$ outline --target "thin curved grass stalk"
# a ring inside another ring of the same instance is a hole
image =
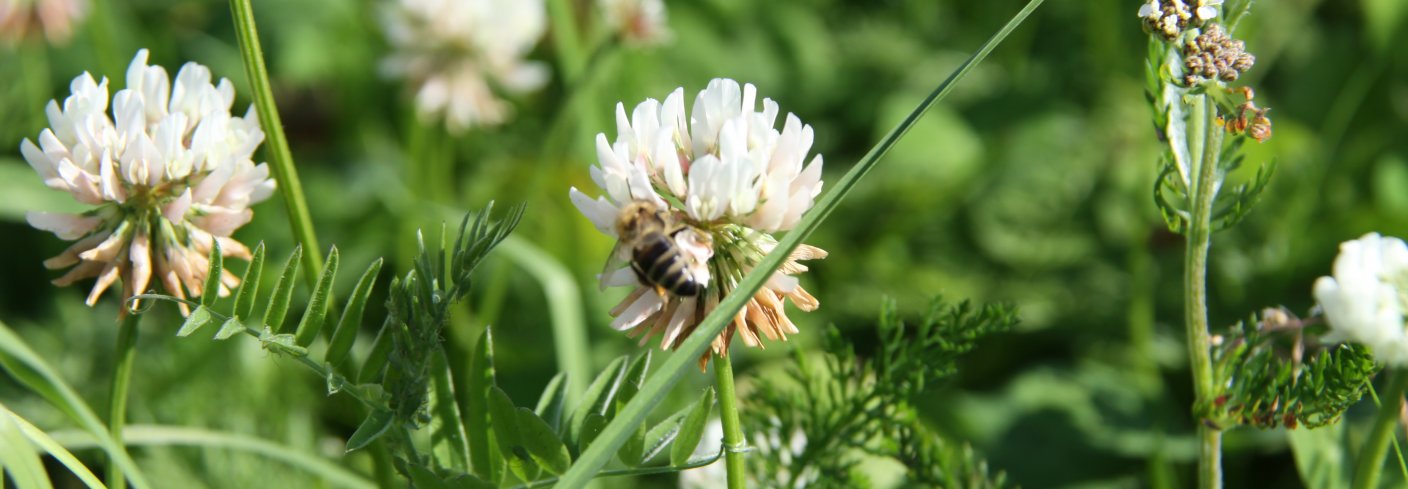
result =
[[[95,475],[75,456],[54,439],[50,434],[35,426],[0,403],[0,418],[8,418],[8,422],[13,423],[24,437],[37,448],[52,457],[67,469],[87,487],[92,488],[105,488],[103,482]],[[93,448],[100,448],[95,442]],[[0,423],[6,422],[0,419]]]
[[[593,443],[559,481],[560,486],[569,488],[582,487],[610,460],[654,407],[659,403],[678,380],[710,346],[711,342],[798,245],[817,228],[855,186],[914,124],[926,111],[950,92],[955,84],[980,62],[1041,4],[1043,0],[1032,0],[946,79],[839,180],[833,189],[820,198],[813,208],[777,246],[699,326],[677,350],[644,385],[634,399],[623,407],[616,419],[607,425]]]
[[[547,300],[553,331],[554,350],[559,369],[567,374],[566,381],[569,402],[576,402],[582,396],[591,373],[587,349],[586,324],[580,299],[581,295],[575,280],[567,269],[549,255],[527,241],[510,236],[500,247],[501,253],[539,282]]]
[[[136,446],[186,446],[227,449],[260,455],[306,472],[328,482],[330,486],[352,489],[371,489],[377,487],[374,483],[354,472],[333,462],[311,455],[306,451],[295,449],[263,439],[246,435],[195,428],[155,425],[133,425],[128,427],[126,443]],[[51,434],[52,439],[68,449],[75,450],[97,448],[98,444],[90,435],[76,431],[58,431]]]

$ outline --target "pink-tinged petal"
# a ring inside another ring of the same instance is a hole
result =
[[[177,199],[164,206],[162,210],[162,214],[166,219],[174,224],[178,224],[183,222],[187,213],[190,209],[192,202],[192,195],[191,191],[188,187]]]
[[[66,240],[74,240],[94,231],[103,221],[100,217],[35,211],[31,211],[26,214],[26,221],[33,227],[42,230],[52,232],[60,238]]]
[[[619,331],[628,330],[640,324],[652,314],[660,310],[664,305],[662,298],[657,294],[652,292],[642,294],[618,316],[612,321],[611,327]]]
[[[129,286],[132,293],[137,294],[145,293],[152,275],[152,257],[149,238],[146,233],[138,231],[132,239],[128,257],[132,266]]]
[[[99,163],[99,173],[101,193],[104,199],[120,203],[124,203],[127,198],[127,191],[125,183],[119,180],[117,173],[116,168],[105,151]]]
[[[71,269],[63,275],[50,282],[57,286],[68,286],[79,280],[97,276],[103,271],[108,264],[97,262],[84,262]]]
[[[662,349],[674,344],[684,329],[685,325],[694,315],[697,304],[697,298],[683,299],[680,304],[669,317],[669,321],[666,326],[662,341]]]
[[[235,258],[244,260],[248,260],[252,258],[252,252],[246,245],[234,239],[227,237],[219,237],[215,239],[220,243],[223,258]]]
[[[60,181],[54,162],[37,146],[27,138],[22,141],[20,148],[21,153],[28,163],[43,179],[47,185],[53,187],[52,180],[56,183]]]
[[[46,260],[42,264],[48,269],[58,269],[74,265],[80,263],[79,254],[91,249],[106,240],[111,233],[108,231],[99,231],[84,238],[76,242],[70,246],[62,253]]]
[[[106,201],[99,187],[98,182],[91,174],[80,168],[70,160],[65,159],[58,162],[58,172],[65,185],[61,187],[54,187],[70,192],[78,202],[89,205],[100,205]]]
[[[252,219],[253,212],[248,209],[235,210],[219,208],[202,208],[204,215],[191,218],[191,223],[215,236],[228,236]]]
[[[85,302],[90,307],[95,305],[100,296],[119,278],[120,273],[120,269],[116,263],[108,263],[99,276],[95,284]]]
[[[129,234],[122,230],[111,235],[97,246],[87,251],[80,253],[79,257],[85,261],[100,262],[112,262],[123,250],[127,246],[129,239]]]

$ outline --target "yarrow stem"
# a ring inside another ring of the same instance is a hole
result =
[[[1196,95],[1194,99],[1189,145],[1190,153],[1196,155],[1197,175],[1190,190],[1193,203],[1186,236],[1185,269],[1185,308],[1188,350],[1194,383],[1195,398],[1194,411],[1200,418],[1212,401],[1214,386],[1210,351],[1211,345],[1208,323],[1207,298],[1207,258],[1210,245],[1212,204],[1217,190],[1215,180],[1222,143],[1222,128],[1215,124],[1216,106],[1207,95]],[[1221,488],[1221,433],[1219,429],[1209,426],[1199,419],[1199,488]],[[1201,153],[1194,151],[1201,148]]]
[[[1381,400],[1382,402],[1368,438],[1356,462],[1353,483],[1355,489],[1366,489],[1377,488],[1389,443],[1394,437],[1394,432],[1400,412],[1404,393],[1408,388],[1408,372],[1401,368],[1389,367],[1388,378]]]
[[[141,314],[128,312],[121,319],[116,346],[116,354],[109,400],[109,430],[115,442],[119,445],[123,444],[123,433],[127,400],[135,354],[135,348],[137,336],[137,328]],[[114,458],[109,457],[106,468],[107,484],[110,489],[122,489],[126,487],[125,475]]]
[[[285,202],[285,206],[295,239],[302,247],[304,276],[310,285],[315,285],[321,273],[323,259],[304,196],[274,99],[256,28],[250,0],[230,0],[236,34],[252,91],[252,98],[262,127],[265,132],[270,164]]]
[[[717,354],[713,355],[713,365],[715,370],[722,426],[723,426],[727,477],[727,488],[732,489],[742,489],[746,487],[746,481],[744,453],[740,450],[746,443],[741,427],[730,357]]]

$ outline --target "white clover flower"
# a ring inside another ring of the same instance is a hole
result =
[[[1148,0],[1142,4],[1136,15],[1142,19],[1145,25],[1150,31],[1155,32],[1170,40],[1178,37],[1183,30],[1188,24],[1194,13],[1183,0]]]
[[[1222,5],[1223,0],[1198,0],[1198,6],[1195,11],[1198,18],[1203,21],[1207,21],[1215,18],[1218,14],[1218,7]]]
[[[88,72],[75,78],[62,108],[53,100],[46,108],[51,127],[40,132],[37,145],[26,138],[21,145],[21,153],[50,188],[69,192],[78,202],[95,207],[79,215],[31,212],[26,217],[32,226],[78,242],[44,264],[51,269],[74,267],[53,282],[62,286],[90,277],[98,277],[86,301],[91,306],[118,278],[122,278],[124,299],[144,292],[154,275],[174,297],[199,296],[206,278],[209,254],[217,240],[224,256],[249,259],[250,250],[229,236],[253,217],[249,206],[270,197],[275,187],[265,164],[254,164],[252,154],[264,138],[252,106],[243,118],[230,116],[235,90],[227,78],[212,86],[210,72],[204,65],[185,63],[172,83],[165,68],[147,65],[148,51],[139,50],[127,71],[127,87],[113,95],[110,117],[107,78],[97,83]],[[235,276],[222,275],[221,295],[239,283]]]
[[[17,43],[27,35],[32,25],[37,24],[50,43],[65,43],[71,38],[74,24],[86,16],[88,9],[87,0],[0,0],[0,39],[10,43]]]
[[[813,130],[789,113],[780,131],[775,127],[778,105],[767,98],[758,112],[755,86],[717,78],[696,96],[692,111],[686,117],[683,88],[676,90],[662,103],[651,98],[637,105],[629,117],[623,104],[617,106],[617,140],[610,144],[604,133],[597,136],[598,165],[591,168],[592,178],[606,195],[593,199],[572,187],[570,199],[604,234],[619,238],[615,223],[623,208],[633,202],[647,202],[666,210],[691,231],[675,234],[676,243],[689,263],[706,264],[703,275],[698,267],[688,268],[704,289],[692,297],[658,293],[658,288],[642,283],[630,266],[608,271],[601,276],[603,286],[631,286],[637,289],[612,311],[614,328],[642,336],[642,344],[655,334],[662,334],[662,348],[677,347],[697,325],[777,243],[771,234],[793,228],[821,190],[822,156],[805,161],[814,139]],[[761,346],[760,337],[776,340],[798,331],[786,315],[783,303],[788,298],[800,309],[810,311],[818,306],[817,300],[801,288],[795,275],[808,270],[797,261],[826,257],[824,250],[801,244],[714,342],[714,351],[724,355],[735,331],[748,346]]]
[[[1343,242],[1333,267],[1333,276],[1319,278],[1314,285],[1314,295],[1331,328],[1331,333],[1327,339],[1334,341],[1351,341],[1367,345],[1379,360],[1394,366],[1408,366],[1408,335],[1405,331],[1404,309],[1408,299],[1408,248],[1402,240],[1370,233],[1357,240]]]
[[[671,36],[667,23],[666,9],[662,0],[600,0],[599,4],[605,17],[606,25],[628,43],[644,45],[660,44],[669,40]]]
[[[415,105],[422,120],[429,121],[443,114],[448,130],[457,133],[476,126],[490,126],[503,123],[511,110],[494,90],[499,89],[512,93],[522,93],[540,88],[549,78],[546,65],[523,60],[544,35],[547,19],[543,0],[395,0],[386,5],[384,27],[394,51],[382,64],[389,75],[405,78],[416,90]]]

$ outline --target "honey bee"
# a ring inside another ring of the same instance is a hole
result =
[[[654,288],[662,297],[668,292],[678,296],[697,296],[705,286],[696,280],[690,269],[698,265],[692,257],[680,249],[675,237],[682,232],[695,232],[691,227],[675,218],[668,209],[648,200],[635,200],[621,208],[614,227],[620,240],[608,261],[602,277],[619,268],[629,255],[629,266],[641,283]]]

